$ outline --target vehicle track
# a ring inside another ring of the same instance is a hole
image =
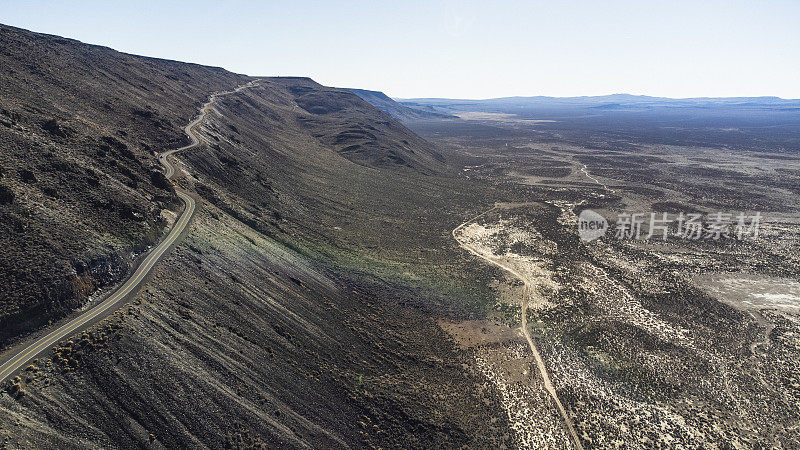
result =
[[[40,355],[53,347],[60,341],[88,328],[95,323],[107,316],[132,296],[158,261],[180,237],[196,210],[196,201],[190,194],[176,186],[175,192],[185,205],[183,212],[165,239],[153,250],[147,256],[122,286],[113,292],[102,302],[71,320],[59,326],[50,332],[17,345],[7,352],[7,355],[0,367],[0,383],[4,382]],[[158,159],[164,168],[166,177],[174,182],[175,169],[168,160],[169,156],[198,146],[203,138],[193,129],[202,122],[213,108],[214,102],[221,96],[232,94],[257,85],[259,80],[254,80],[233,90],[213,93],[201,108],[198,116],[183,129],[191,140],[189,145],[161,153]]]
[[[546,390],[556,406],[567,428],[576,449],[583,450],[582,445],[575,430],[572,420],[567,413],[555,390],[545,364],[538,349],[533,341],[527,328],[527,310],[531,293],[532,280],[524,276],[509,266],[503,263],[501,259],[492,255],[488,255],[479,251],[465,242],[459,239],[458,234],[459,230],[483,216],[497,209],[501,206],[497,203],[494,207],[461,224],[452,231],[452,236],[463,249],[489,263],[499,267],[522,281],[524,285],[521,306],[521,321],[519,329],[525,338],[532,353],[538,370]]]
[[[593,182],[602,187],[607,191],[612,193],[616,193],[616,191],[600,181],[594,176],[589,173],[588,168],[586,164],[582,164],[581,172],[583,172],[585,176],[593,181]]]

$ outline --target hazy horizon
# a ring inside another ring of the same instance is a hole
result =
[[[95,1],[67,4],[45,1],[18,3],[1,1],[0,22],[38,32],[54,34],[135,54],[223,67],[230,71],[255,75],[308,76],[325,85],[379,90],[394,98],[481,99],[536,96],[567,97],[611,95],[621,93],[669,98],[760,97],[800,98],[800,37],[794,24],[800,15],[800,4],[787,1],[763,2],[681,2],[650,4],[629,1],[548,3],[507,1],[488,5],[467,1],[417,2],[402,5],[366,2],[280,4],[276,3],[235,2],[225,5],[205,1],[170,3],[111,4]]]
[[[603,97],[624,96],[637,97],[643,97],[655,99],[682,100],[699,100],[706,99],[710,100],[721,99],[751,99],[766,98],[777,99],[785,101],[800,101],[800,98],[787,98],[783,97],[766,95],[758,96],[736,96],[714,97],[710,96],[688,97],[668,97],[655,95],[639,94],[624,92],[615,92],[615,93],[591,95],[558,96],[542,95],[514,95],[499,97],[473,98],[430,97],[401,97],[389,96],[394,100],[402,101],[415,100],[443,100],[466,101],[479,101],[509,99],[543,98],[558,99],[600,98]],[[346,88],[349,89],[358,89],[356,88]]]
[[[300,2],[250,1],[133,2],[0,0],[0,45],[0,448],[475,448],[588,450],[597,448],[800,448],[800,33],[800,1],[516,1]]]

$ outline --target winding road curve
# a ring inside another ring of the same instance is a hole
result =
[[[84,330],[103,318],[132,296],[158,261],[178,239],[187,226],[196,210],[196,201],[190,194],[175,186],[175,191],[185,205],[183,212],[166,238],[146,257],[127,281],[104,301],[75,318],[47,333],[28,342],[23,342],[9,350],[0,367],[0,383],[4,382],[40,355],[53,347],[61,340]],[[167,159],[173,154],[196,147],[200,144],[202,138],[194,128],[201,123],[212,109],[215,101],[221,96],[232,94],[257,85],[258,79],[232,90],[213,93],[202,107],[198,116],[183,129],[191,140],[189,145],[161,153],[158,158],[164,168],[166,177],[172,181],[176,171]]]
[[[465,241],[459,239],[458,232],[464,227],[485,215],[501,207],[498,203],[494,207],[461,224],[452,231],[452,236],[463,249],[489,263],[499,267],[522,281],[524,285],[521,306],[521,321],[519,329],[525,338],[534,357],[538,371],[542,379],[544,386],[557,408],[567,428],[576,449],[583,450],[581,442],[575,430],[572,420],[567,413],[556,392],[542,357],[531,337],[527,325],[527,310],[531,293],[532,280],[502,262],[501,258],[495,257],[482,253]]]

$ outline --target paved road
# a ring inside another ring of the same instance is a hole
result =
[[[498,209],[500,205],[496,204],[494,207],[461,224],[452,231],[452,235],[459,245],[470,253],[508,272],[523,282],[524,286],[521,307],[521,317],[520,330],[525,338],[532,353],[545,388],[553,401],[566,426],[568,432],[576,449],[583,450],[581,442],[575,430],[572,420],[566,411],[555,390],[543,359],[531,337],[527,325],[527,310],[532,290],[532,280],[528,277],[522,275],[512,267],[504,263],[501,258],[482,252],[464,240],[460,239],[458,233],[461,229],[483,216]]]
[[[127,281],[104,301],[77,317],[42,336],[19,344],[9,352],[0,367],[0,384],[26,366],[39,355],[53,347],[61,340],[85,330],[130,297],[136,290],[157,262],[178,239],[187,226],[196,210],[196,200],[186,192],[176,187],[175,191],[185,205],[183,212],[168,235],[156,248],[151,251]],[[160,153],[158,160],[165,168],[165,176],[171,180],[175,174],[175,170],[168,160],[170,155],[196,147],[201,143],[201,136],[193,129],[201,123],[212,109],[215,101],[221,96],[231,94],[256,85],[258,80],[238,87],[234,90],[214,93],[202,107],[199,116],[184,128],[191,141],[190,145]]]

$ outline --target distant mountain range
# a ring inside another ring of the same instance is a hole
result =
[[[523,109],[538,108],[557,109],[592,108],[614,110],[647,110],[663,108],[678,108],[701,109],[717,108],[734,109],[765,109],[779,111],[793,111],[800,110],[800,99],[784,99],[777,97],[706,97],[678,99],[626,94],[614,94],[601,96],[555,97],[542,96],[524,97],[507,97],[481,100],[430,98],[400,99],[398,104],[411,108],[423,108],[441,111],[465,109],[470,110],[501,110],[506,113],[510,109]]]
[[[589,119],[594,121],[615,120],[624,116],[628,120],[645,120],[649,124],[663,127],[688,125],[695,126],[800,126],[800,99],[784,99],[777,97],[706,97],[678,99],[640,95],[620,94],[597,96],[556,97],[543,96],[494,98],[490,99],[457,99],[433,98],[393,99],[381,92],[359,89],[347,89],[374,106],[401,121],[407,123],[446,119],[457,119],[461,113],[470,112],[511,114],[524,119],[545,119],[556,120]]]

